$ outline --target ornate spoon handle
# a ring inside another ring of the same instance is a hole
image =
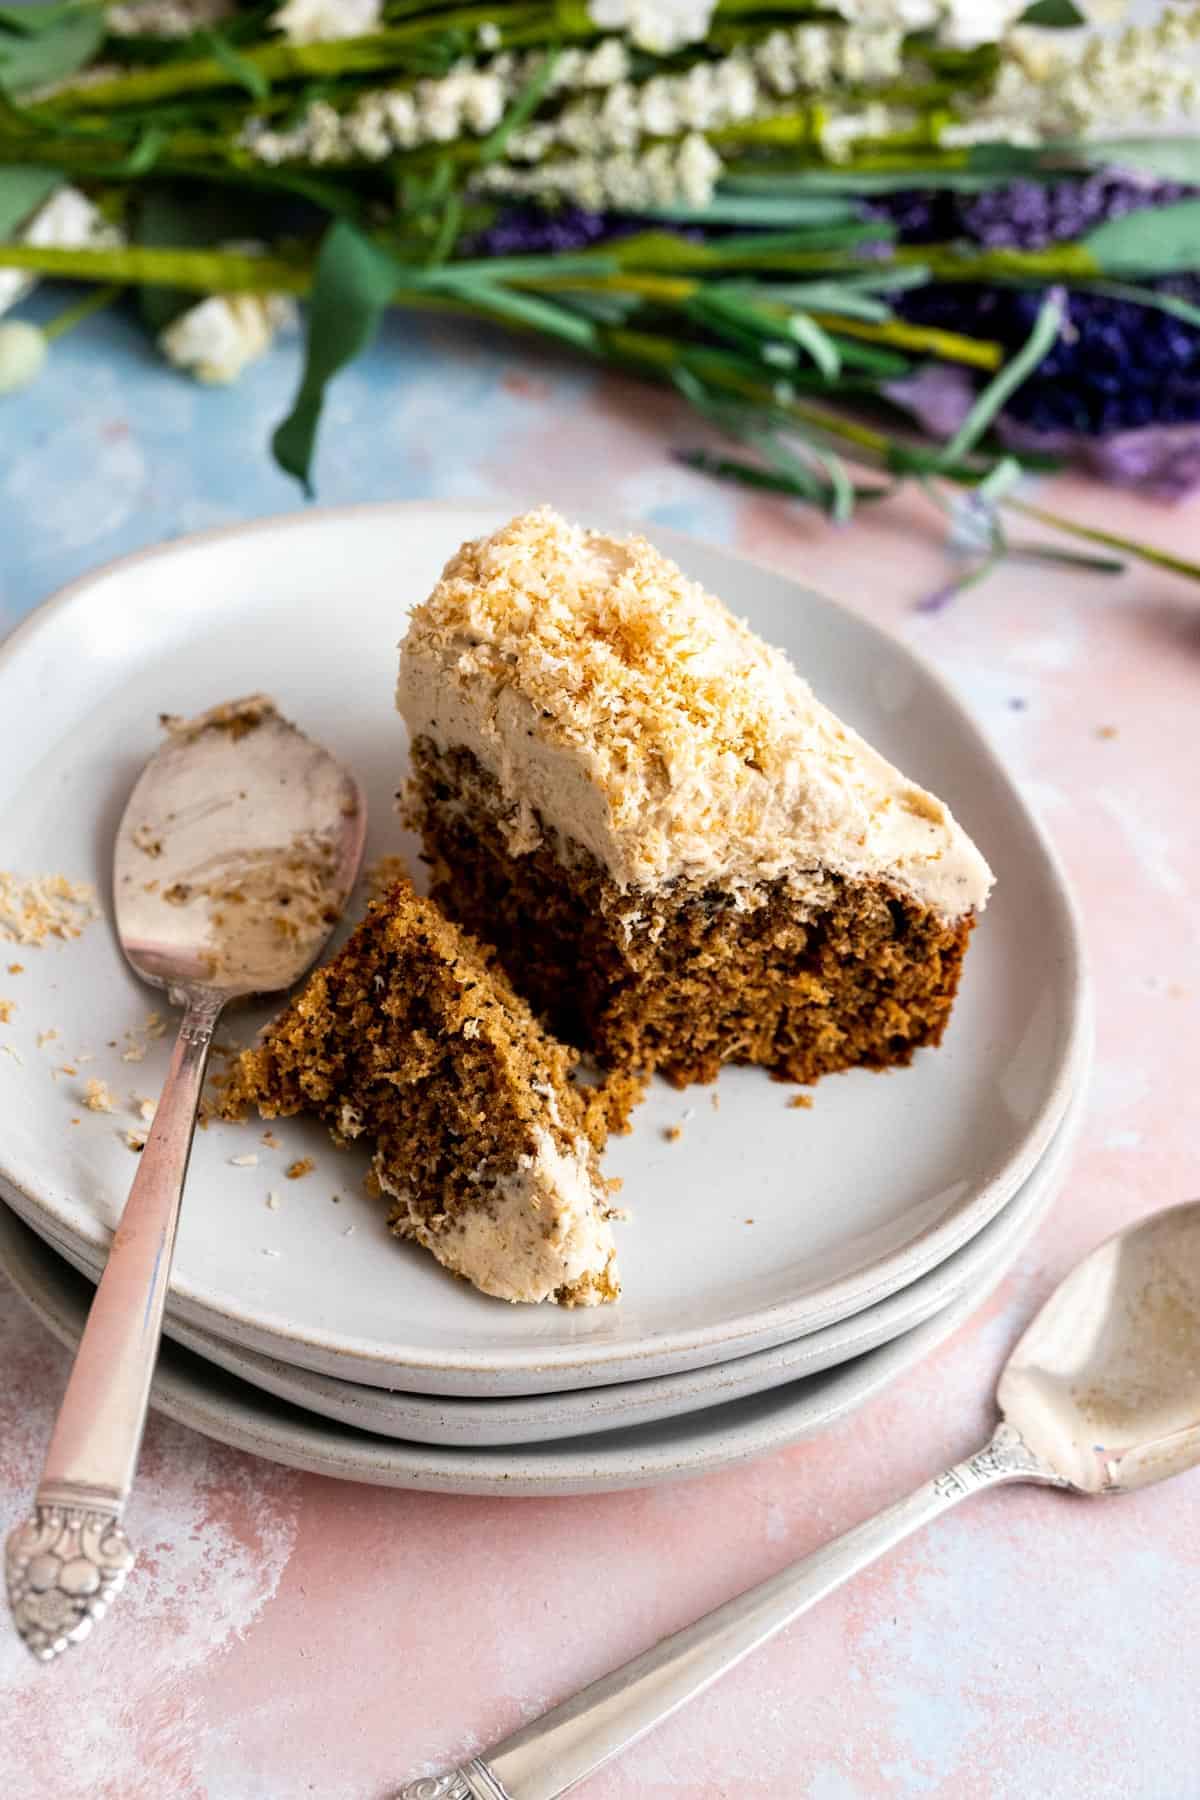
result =
[[[205,993],[189,999],[155,1117],[89,1313],[54,1429],[30,1519],[10,1533],[5,1549],[9,1601],[19,1633],[34,1655],[45,1662],[85,1638],[119,1591],[135,1558],[120,1522],[138,1458],[161,1329],[182,1196],[206,1064],[223,998]]]
[[[1030,1481],[1062,1487],[1069,1485],[1034,1456],[1011,1425],[1001,1423],[988,1446],[901,1501],[677,1633],[517,1732],[494,1750],[447,1775],[420,1779],[400,1789],[397,1800],[555,1800],[665,1719],[822,1598],[916,1530],[980,1489],[1003,1482]]]

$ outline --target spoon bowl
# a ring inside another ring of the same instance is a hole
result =
[[[335,923],[355,878],[363,847],[366,808],[356,780],[332,756],[283,719],[266,696],[257,695],[210,709],[190,721],[163,719],[168,738],[136,782],[118,831],[114,860],[114,895],[117,929],[126,956],[142,978],[175,991],[198,985],[233,998],[287,988],[312,963]]]
[[[1200,1461],[1200,1202],[1193,1201],[1156,1213],[1099,1246],[1063,1280],[1018,1342],[1001,1377],[997,1398],[1003,1414],[1031,1450],[1075,1488],[1090,1495],[1122,1493],[1167,1478]]]

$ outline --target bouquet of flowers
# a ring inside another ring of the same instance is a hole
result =
[[[16,307],[39,274],[88,284],[83,298],[41,330],[10,315],[0,325],[0,393],[32,379],[52,339],[116,297],[131,295],[167,359],[205,381],[231,381],[306,300],[308,338],[298,396],[272,441],[279,464],[309,486],[324,390],[394,305],[472,315],[672,385],[730,440],[730,454],[686,453],[713,474],[792,495],[842,519],[904,477],[971,493],[981,569],[1004,548],[1000,509],[1034,511],[1012,492],[1020,471],[1078,459],[1107,478],[1177,497],[1200,483],[1200,141],[1161,130],[1200,111],[1200,8],[1166,5],[1141,24],[1095,30],[1070,0],[236,0],[6,0],[0,7],[0,312]]]

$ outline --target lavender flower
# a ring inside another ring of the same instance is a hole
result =
[[[914,244],[965,240],[985,248],[1038,250],[1080,238],[1103,223],[1149,207],[1160,207],[1194,195],[1198,191],[1178,183],[1141,181],[1134,177],[1106,171],[1049,182],[1021,179],[973,195],[944,190],[902,190],[872,200],[871,211],[893,224],[902,243]]]
[[[1113,485],[1128,486],[1157,499],[1179,501],[1200,490],[1200,408],[1194,419],[1175,423],[1148,423],[1099,435],[1062,425],[1037,428],[1006,412],[996,423],[996,438],[1014,453],[1038,452],[1064,457]],[[964,368],[932,363],[887,387],[887,397],[910,413],[928,434],[943,441],[951,438],[967,416],[975,396],[975,384]],[[1025,387],[1035,387],[1041,371]]]
[[[1200,330],[1155,308],[1084,292],[1070,293],[1063,333],[1035,372],[1009,399],[1005,417],[1040,433],[1065,431],[1095,438],[1149,425],[1191,424],[1200,420]],[[1039,291],[943,284],[905,294],[899,303],[904,315],[913,321],[996,341],[1012,352],[1027,340],[1042,299]],[[1194,302],[1200,300],[1200,277],[1178,277],[1155,285]]]

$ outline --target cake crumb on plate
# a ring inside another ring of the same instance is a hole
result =
[[[299,1180],[314,1170],[316,1166],[315,1161],[312,1157],[305,1156],[294,1160],[285,1170],[285,1177],[290,1180]]]
[[[231,1165],[237,1167],[258,1167],[259,1159],[256,1153],[248,1152],[233,1156],[228,1159]]]
[[[812,1097],[806,1093],[800,1092],[790,1098],[787,1103],[789,1109],[804,1110],[811,1109],[813,1104]]]
[[[665,1127],[662,1134],[664,1138],[669,1142],[677,1142],[683,1137],[683,1129],[681,1124],[676,1123]]]
[[[115,1103],[114,1098],[106,1082],[101,1078],[92,1077],[86,1081],[84,1091],[84,1104],[91,1111],[101,1113],[111,1113],[114,1109]]]
[[[275,1190],[269,1190],[266,1196],[265,1203],[268,1210],[277,1211],[280,1207],[280,1196]]]

